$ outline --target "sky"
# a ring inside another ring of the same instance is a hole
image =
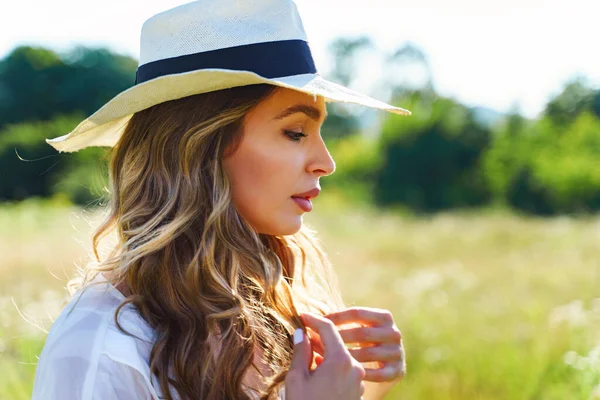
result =
[[[409,42],[421,48],[427,56],[432,72],[434,87],[440,94],[452,97],[470,106],[484,106],[506,113],[516,106],[528,117],[536,117],[550,98],[560,92],[566,83],[578,76],[584,76],[595,88],[600,88],[600,31],[595,27],[600,10],[600,0],[505,0],[497,1],[475,0],[367,0],[296,0],[318,69],[325,73],[332,65],[326,48],[334,38],[369,35],[382,53],[389,53]],[[75,45],[105,46],[138,59],[140,30],[144,21],[154,14],[187,2],[187,0],[110,0],[99,1],[78,0],[0,0],[0,57],[7,55],[15,46],[23,44],[40,45],[59,51],[67,51]],[[355,88],[366,90],[378,74],[378,69],[366,58]]]

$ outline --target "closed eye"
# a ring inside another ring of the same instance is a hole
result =
[[[290,138],[290,140],[295,141],[297,142],[301,140],[301,138],[308,136],[302,132],[289,131],[285,130],[284,129],[284,134]]]

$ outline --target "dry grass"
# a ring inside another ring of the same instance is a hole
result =
[[[318,231],[335,265],[348,303],[391,309],[404,336],[410,372],[388,399],[590,399],[600,380],[600,311],[600,250],[600,219],[534,219],[499,213],[455,213],[419,218],[384,213],[365,207],[358,209],[345,206],[336,197],[323,195],[316,203],[316,210],[306,220]],[[48,328],[60,309],[67,277],[72,272],[74,261],[84,262],[89,243],[89,227],[84,219],[95,217],[76,208],[33,203],[0,207],[0,371],[0,399],[24,399],[30,397],[36,359],[43,344],[44,332],[23,321],[16,307]]]

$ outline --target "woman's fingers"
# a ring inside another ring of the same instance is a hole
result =
[[[369,368],[364,368],[364,380],[375,382],[397,382],[404,376],[406,368],[404,349],[402,343],[402,336],[396,325],[392,314],[386,310],[361,307],[352,307],[341,311],[329,314],[325,316],[337,329],[345,350],[349,353],[356,362],[363,363],[370,363],[381,367]],[[325,340],[322,336],[322,332],[312,332],[307,329],[314,352],[322,355],[328,351]],[[347,344],[351,348],[346,348]]]
[[[315,354],[314,359],[315,363],[317,367],[320,366],[323,361],[323,357],[321,355],[317,354]]]
[[[322,341],[320,336],[317,332],[312,329],[307,327],[307,333],[310,339],[313,351],[322,356],[324,355],[324,349]]]
[[[392,314],[387,310],[363,307],[351,307],[344,310],[328,314],[325,317],[330,320],[336,325],[341,325],[353,323],[357,323],[374,326],[390,326],[394,324],[394,319]]]
[[[291,361],[290,370],[295,370],[297,374],[301,375],[305,375],[309,370],[312,359],[311,345],[307,338],[302,329],[298,328],[294,333],[294,348]]]
[[[396,327],[392,326],[393,327],[362,327],[340,330],[339,332],[345,344],[356,343],[389,343],[400,344],[402,337],[400,332]]]
[[[360,399],[364,391],[365,385],[364,381],[365,375],[365,369],[358,361],[354,360],[344,345],[335,325],[330,321],[318,316],[306,314],[301,316],[306,326],[317,332],[322,340],[325,356],[314,356],[309,340],[299,328],[294,334],[294,350],[290,367],[285,378],[286,398],[290,400],[321,399]],[[311,365],[313,357],[317,366],[313,369]]]
[[[387,363],[381,368],[374,369],[370,368],[365,368],[365,375],[364,380],[374,382],[387,382],[402,379],[400,378],[404,377],[406,368],[404,363]]]
[[[360,362],[371,362],[375,361],[380,362],[401,362],[404,358],[404,352],[402,348],[392,345],[383,345],[379,346],[365,347],[349,349],[350,354],[354,357],[354,359]]]
[[[305,325],[315,331],[320,337],[323,349],[323,355],[326,359],[329,356],[340,353],[347,353],[347,350],[341,337],[340,334],[335,326],[330,320],[310,313],[303,313],[301,317]]]

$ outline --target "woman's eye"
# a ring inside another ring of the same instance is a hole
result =
[[[302,132],[289,131],[285,130],[284,131],[284,132],[291,140],[296,141],[300,141],[302,137],[306,137],[307,135]]]

